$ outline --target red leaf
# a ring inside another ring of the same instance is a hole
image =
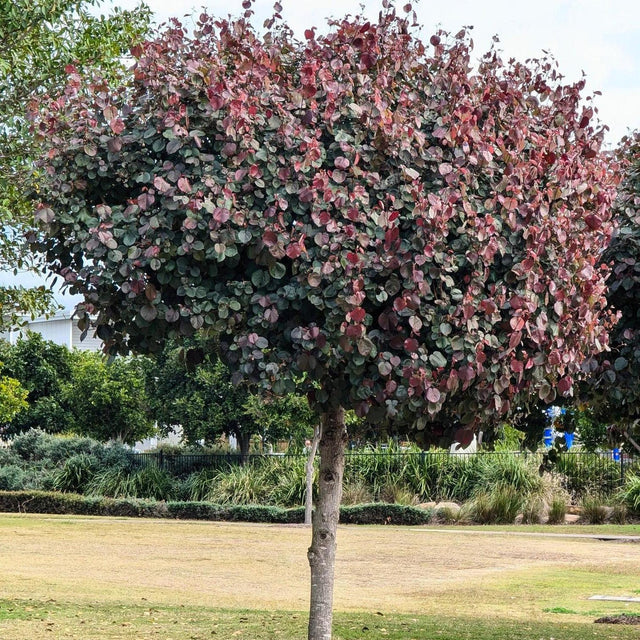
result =
[[[230,213],[227,209],[221,208],[216,208],[213,213],[213,217],[217,222],[224,223],[228,221],[230,217]]]
[[[393,306],[395,311],[399,312],[403,310],[407,307],[407,304],[404,298],[395,298]]]
[[[111,130],[117,135],[121,134],[125,130],[125,125],[123,121],[119,118],[113,118],[109,123]]]
[[[311,40],[313,40],[315,36],[315,27],[311,29],[306,29],[304,33],[306,39]]]
[[[439,402],[441,398],[441,395],[438,389],[434,387],[432,387],[427,390],[426,395],[428,401],[435,404]]]
[[[262,240],[265,246],[271,247],[277,244],[278,237],[276,233],[268,229],[263,235]]]
[[[597,216],[593,214],[590,214],[585,217],[585,222],[588,227],[593,230],[599,229],[602,225],[602,220]]]
[[[521,316],[516,316],[510,319],[510,325],[514,331],[519,332],[523,329],[526,323],[525,319]]]
[[[469,429],[458,429],[454,434],[455,441],[459,443],[463,448],[471,444],[475,435],[473,431]]]
[[[520,360],[512,359],[510,364],[511,370],[515,373],[522,373],[524,369],[524,365],[523,362],[519,361]]]
[[[412,353],[418,350],[419,345],[417,340],[413,338],[407,338],[404,342],[404,348],[408,353]]]
[[[357,307],[349,312],[349,316],[352,321],[358,323],[362,322],[364,319],[366,314],[365,310],[361,307]]]
[[[560,379],[557,386],[558,392],[562,395],[567,395],[571,391],[573,384],[573,379],[569,376]]]
[[[190,193],[191,191],[191,186],[188,180],[188,179],[183,176],[179,178],[177,184],[179,189],[184,193]]]
[[[286,254],[289,258],[294,259],[298,258],[301,254],[301,250],[300,245],[296,243],[292,243],[287,246],[286,250]]]
[[[353,252],[348,252],[346,256],[346,258],[350,263],[354,265],[359,263],[359,260],[358,255]]]

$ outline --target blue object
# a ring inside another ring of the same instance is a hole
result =
[[[569,449],[572,447],[574,440],[574,433],[571,433],[565,432],[564,436],[567,449]]]
[[[620,461],[620,452],[619,448],[614,448],[612,451],[612,457],[614,461]]]
[[[545,446],[550,447],[553,445],[553,429],[552,427],[548,427],[544,429],[543,434],[543,441]]]

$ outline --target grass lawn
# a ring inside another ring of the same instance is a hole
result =
[[[0,514],[0,638],[10,640],[68,639],[73,640],[188,640],[217,638],[276,639],[291,640],[305,638],[309,580],[305,554],[311,535],[305,527],[159,520]],[[589,595],[640,596],[640,544],[580,538],[513,536],[513,528],[486,527],[477,533],[428,531],[426,527],[339,527],[335,604],[335,640],[390,638],[398,640],[540,640],[627,639],[640,637],[639,626],[592,624],[598,616],[640,613],[640,603],[590,601]],[[554,532],[640,534],[639,526],[583,528],[545,528]],[[540,528],[517,527],[517,532],[536,531]]]

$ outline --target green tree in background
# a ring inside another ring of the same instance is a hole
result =
[[[10,436],[36,428],[51,433],[67,432],[72,426],[71,417],[65,405],[64,388],[72,377],[73,363],[72,354],[67,348],[45,340],[37,333],[30,333],[25,337],[19,339],[14,346],[5,341],[0,341],[0,360],[3,364],[0,373],[15,379],[28,391],[27,406],[20,410],[5,427],[5,434]]]
[[[170,341],[163,351],[152,359],[148,359],[145,366],[147,390],[153,415],[165,432],[176,426],[181,426],[185,441],[191,444],[202,443],[212,445],[221,435],[234,436],[244,457],[248,454],[252,435],[258,435],[266,442],[273,443],[280,439],[292,439],[299,444],[314,431],[308,424],[314,420],[306,398],[291,395],[283,398],[264,399],[249,392],[246,384],[234,384],[228,367],[217,356],[215,342],[198,335],[182,345]]]
[[[149,436],[156,432],[145,390],[143,364],[139,358],[127,358],[121,357],[108,361],[97,352],[77,351],[73,354],[72,377],[65,389],[65,403],[72,419],[71,429],[77,434],[87,436],[103,442],[113,440],[127,444],[132,444]]]
[[[28,190],[38,183],[34,162],[40,156],[41,148],[30,130],[27,115],[30,102],[37,96],[63,90],[70,64],[89,74],[93,68],[111,77],[122,69],[122,58],[148,30],[150,14],[144,4],[132,11],[115,10],[108,16],[95,16],[89,10],[98,4],[97,0],[5,0],[0,3],[0,228],[0,270],[34,267],[33,262],[22,238],[25,229],[32,227],[32,208],[25,196]],[[0,326],[12,326],[23,314],[40,315],[51,306],[51,292],[43,287],[28,289],[18,286],[0,287]]]
[[[5,426],[15,415],[28,406],[26,400],[28,395],[28,391],[22,387],[18,381],[7,376],[0,376],[0,437],[5,436]],[[2,363],[0,363],[0,368],[2,367]]]

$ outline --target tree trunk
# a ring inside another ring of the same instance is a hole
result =
[[[324,414],[321,423],[321,433],[319,445],[320,461],[318,480],[318,498],[312,521],[312,544],[308,551],[308,556],[311,572],[311,590],[308,640],[331,640],[332,632],[332,615],[336,537],[342,491],[342,482],[345,459],[346,432],[343,409],[339,407]]]
[[[320,427],[316,426],[314,429],[314,433],[305,469],[306,471],[306,483],[305,506],[305,517],[304,524],[308,526],[312,524],[313,498],[314,463],[320,437]]]
[[[241,461],[242,466],[247,463],[249,458],[249,453],[251,437],[251,433],[245,432],[240,428],[234,429],[234,434],[236,437],[240,451]]]

